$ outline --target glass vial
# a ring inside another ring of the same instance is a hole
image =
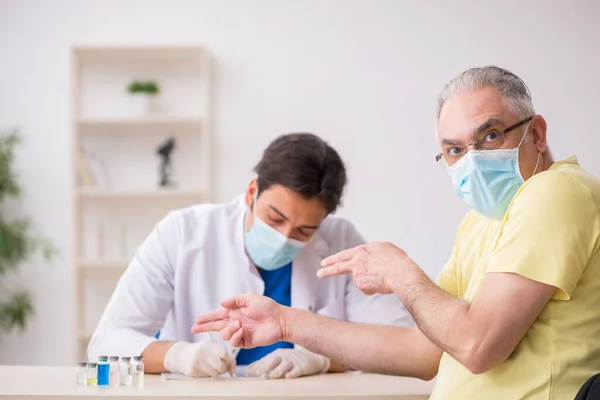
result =
[[[87,366],[87,385],[90,386],[96,386],[97,384],[97,363],[88,363]]]
[[[109,356],[109,385],[112,386],[119,386],[119,357],[115,356],[111,356],[110,358]]]
[[[99,362],[97,366],[97,382],[98,386],[108,386],[109,382],[109,371],[108,356],[99,356]]]
[[[87,363],[83,362],[82,363],[78,363],[77,370],[77,385],[80,386],[86,386],[87,384]]]
[[[120,380],[120,385],[128,387],[132,385],[132,376],[130,370],[130,363],[131,357],[121,357],[120,366],[119,364]]]
[[[144,367],[143,360],[141,356],[134,356],[131,365],[131,373],[133,380],[133,385],[140,387],[144,385]]]

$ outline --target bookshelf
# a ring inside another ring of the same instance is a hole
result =
[[[203,121],[199,118],[169,117],[162,117],[151,116],[144,118],[84,118],[77,121],[81,128],[99,128],[108,127],[112,128],[119,127],[136,127],[160,126],[164,129],[176,129],[188,126],[197,127],[201,127]]]
[[[79,47],[71,50],[71,112],[73,183],[73,263],[76,309],[73,327],[76,339],[75,361],[87,360],[87,346],[118,280],[126,269],[136,249],[159,221],[170,211],[198,203],[211,201],[212,183],[211,110],[209,57],[202,47]],[[151,99],[152,108],[132,108],[134,97],[126,89],[134,80],[151,80],[159,86],[159,94]],[[162,160],[156,149],[168,139],[174,139],[175,145],[171,156],[174,184],[169,187],[160,187],[159,167]]]
[[[191,198],[198,199],[206,197],[203,191],[191,189],[183,190],[172,189],[160,190],[136,190],[92,188],[85,187],[76,189],[76,195],[82,199],[108,199],[121,200],[132,199],[137,200],[144,199],[142,200],[162,199]]]

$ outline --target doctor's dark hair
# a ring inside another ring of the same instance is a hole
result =
[[[279,184],[292,190],[306,199],[317,197],[321,199],[328,213],[334,213],[340,204],[347,178],[344,164],[338,153],[324,141],[314,134],[306,133],[292,133],[278,137],[266,148],[261,159],[254,169],[258,176],[259,195],[273,185]]]

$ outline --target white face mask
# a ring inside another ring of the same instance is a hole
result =
[[[246,250],[255,265],[262,269],[272,271],[283,267],[289,264],[297,255],[306,243],[289,238],[282,234],[262,220],[256,213],[256,199],[255,197],[253,210],[254,222],[252,227],[245,235],[245,242]]]

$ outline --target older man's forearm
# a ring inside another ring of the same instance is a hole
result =
[[[469,363],[473,355],[471,350],[475,347],[472,342],[477,340],[479,333],[476,326],[472,326],[468,318],[469,308],[469,303],[442,290],[430,280],[424,272],[417,270],[408,279],[404,276],[401,280],[396,277],[390,281],[394,291],[400,298],[408,309],[420,330],[438,347],[451,355],[464,365]]]
[[[394,375],[409,376],[427,380],[432,379],[436,375],[442,352],[429,341],[416,327],[408,328],[388,326],[356,324],[332,319],[295,309],[286,308],[284,312],[284,340],[299,344],[309,350],[338,361],[352,369]]]

